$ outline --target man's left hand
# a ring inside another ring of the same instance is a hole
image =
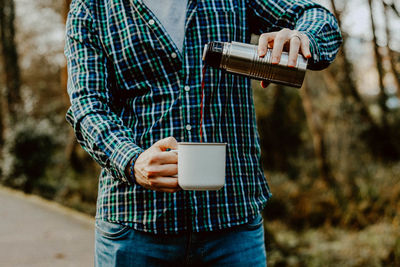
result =
[[[272,48],[271,63],[274,64],[278,64],[280,61],[283,50],[290,52],[289,53],[288,67],[295,67],[297,62],[297,58],[300,51],[305,58],[311,58],[310,45],[310,41],[308,37],[300,32],[296,30],[291,30],[286,28],[276,32],[264,33],[260,35],[258,46],[258,56],[263,57],[266,55],[268,48]],[[264,89],[270,84],[266,81],[262,81],[261,85]]]

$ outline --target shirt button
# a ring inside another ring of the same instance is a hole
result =
[[[188,92],[190,91],[190,86],[185,86],[184,89],[187,93]]]
[[[177,56],[177,55],[174,51],[171,55],[171,57],[175,59]]]
[[[192,129],[192,126],[188,124],[186,126],[186,130],[189,131]]]
[[[151,25],[154,25],[155,23],[156,22],[152,19],[150,19],[148,23]]]

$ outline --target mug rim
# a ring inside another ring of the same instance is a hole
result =
[[[203,142],[178,142],[178,145],[208,145],[221,146],[225,146],[228,144],[226,143],[219,143]]]

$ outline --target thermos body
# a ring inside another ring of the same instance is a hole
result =
[[[307,67],[307,59],[300,54],[297,59],[297,63],[295,67],[288,67],[288,59],[289,57],[287,52],[283,52],[279,64],[272,64],[271,59],[272,49],[268,49],[266,55],[261,58],[258,55],[257,46],[254,45],[236,42],[211,42],[205,45],[203,55],[203,59],[205,63],[213,67],[223,69],[231,73],[243,75],[260,80],[266,80],[270,82],[295,87],[300,88],[304,80]]]

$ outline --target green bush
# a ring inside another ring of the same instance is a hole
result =
[[[6,142],[3,149],[3,158],[1,166],[2,172],[2,182],[6,185],[16,188],[23,189],[25,193],[30,193],[41,178],[52,161],[52,155],[55,148],[55,142],[49,122],[45,120],[41,121],[36,121],[32,119],[19,122],[11,132],[6,135]]]

